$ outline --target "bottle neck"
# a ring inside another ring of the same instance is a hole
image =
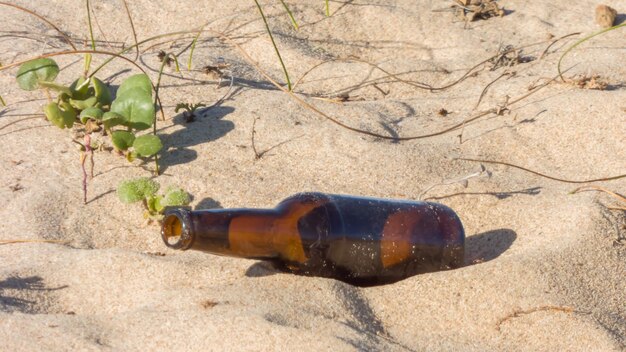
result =
[[[170,209],[165,213],[162,230],[162,237],[167,246],[180,250],[192,249],[222,255],[245,258],[265,259],[280,258],[287,261],[300,262],[306,261],[306,257],[298,229],[298,221],[303,212],[296,209],[228,209],[193,211],[181,208]]]

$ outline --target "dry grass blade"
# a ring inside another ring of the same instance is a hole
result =
[[[93,28],[91,18],[91,12],[89,0],[86,0],[86,9],[87,13],[88,25],[91,43],[91,48],[92,50],[96,50],[96,46],[93,32]]]
[[[304,107],[316,113],[326,119],[348,130],[358,133],[367,135],[378,138],[397,141],[403,141],[427,138],[446,134],[480,118],[492,114],[496,114],[502,110],[502,107],[492,108],[479,113],[454,125],[443,130],[418,136],[402,137],[384,135],[352,127],[330,116],[307,102],[293,92],[284,88],[263,70],[259,66],[240,45],[222,33],[217,33],[222,39],[228,42],[233,46],[237,48],[247,62],[251,65],[266,79],[277,88],[287,94],[299,104]],[[557,76],[543,84],[535,87],[529,92],[519,97],[508,102],[508,105],[512,105],[523,100],[555,81],[559,77]],[[482,63],[489,61],[487,60]]]
[[[533,313],[543,311],[549,311],[569,313],[578,312],[574,308],[565,306],[543,306],[525,310],[517,310],[503,318],[499,320],[496,324],[496,330],[500,331],[501,325],[507,321],[516,318]]]
[[[290,9],[286,3],[285,4],[284,0],[280,0],[280,1],[288,14],[289,17],[295,30],[299,30],[299,27]]]
[[[24,121],[27,120],[39,118],[45,118],[45,115],[41,114],[37,115],[35,115],[28,117],[23,118],[15,121],[13,121],[2,126],[0,126],[0,130],[2,130],[10,126]]]
[[[293,90],[295,90],[295,87],[307,76],[316,69],[326,64],[333,62],[356,62],[365,64],[378,70],[382,72],[388,76],[381,78],[382,79],[389,77],[393,78],[397,81],[408,85],[417,88],[429,90],[436,89],[429,85],[424,83],[419,82],[417,83],[405,80],[401,78],[397,75],[386,70],[375,64],[368,61],[356,58],[336,58],[323,61],[313,66],[302,75],[293,85]]]
[[[479,105],[490,86],[503,77],[509,75],[514,75],[513,73],[505,72],[492,81],[486,85],[482,91],[478,100],[475,106],[474,105],[474,109],[477,109]]]
[[[101,37],[102,37],[105,45],[111,50],[113,50],[113,47],[107,38],[107,37],[103,30],[99,22],[98,17],[95,10],[93,9],[92,8],[92,13],[94,21],[99,32]]]
[[[0,2],[0,6],[1,5],[12,7],[27,13],[36,17],[43,21],[50,26],[60,34],[71,47],[75,50],[77,50],[77,49],[68,36],[64,33],[55,25],[51,22],[42,16],[38,14],[33,11],[27,9],[20,6],[3,2]]]
[[[626,203],[626,197],[602,187],[594,186],[589,185],[591,186],[586,186],[580,187],[570,192],[570,194],[574,194],[585,191],[597,191],[606,193],[613,197],[619,201]]]
[[[192,67],[193,53],[194,53],[197,42],[204,29],[204,27],[209,23],[206,23],[206,24],[202,26],[195,36],[191,44],[187,67],[189,72],[190,71]],[[182,54],[182,50],[178,55]]]
[[[10,244],[27,243],[56,243],[63,244],[67,243],[67,241],[55,240],[0,240],[0,245]]]
[[[260,5],[257,0],[254,1],[260,13],[266,28],[266,30],[269,36],[276,53],[284,72],[286,79],[289,91],[292,91],[292,86],[287,69],[283,61],[282,57],[278,48],[276,44],[270,29],[265,15]]]
[[[561,65],[562,61],[567,54],[576,47],[581,44],[592,38],[602,34],[606,32],[610,31],[626,26],[626,22],[612,27],[610,27],[605,29],[585,37],[579,40],[567,49],[561,56],[559,60],[557,65],[557,69],[559,76],[564,83],[566,81],[565,80],[562,75],[561,69]]]
[[[571,33],[564,36],[558,38],[552,41],[544,50],[540,56],[539,59],[542,59],[548,52],[551,47],[555,44],[561,40],[572,36],[581,34],[581,32],[574,32],[576,33]]]
[[[434,184],[430,186],[425,189],[418,195],[417,200],[426,200],[425,196],[428,192],[437,187],[458,184],[460,184],[467,188],[469,180],[475,178],[485,176],[490,177],[491,173],[481,164],[481,170],[477,172],[472,173],[462,177],[447,180],[443,180],[439,183]]]
[[[136,54],[134,60],[135,61],[138,59],[139,55],[139,45],[137,36],[136,32],[130,11],[126,0],[122,0],[124,5],[125,9],[131,28],[135,44],[136,52]]]
[[[573,184],[593,183],[596,182],[611,181],[623,178],[626,178],[626,174],[608,177],[586,180],[569,180],[551,176],[516,165],[504,162],[488,160],[465,158],[456,158],[456,160],[460,160],[476,162],[503,165],[519,169],[539,176],[545,178],[561,182]]]
[[[416,88],[434,91],[439,91],[448,89],[462,82],[473,74],[477,69],[486,64],[505,55],[519,51],[523,49],[539,45],[549,41],[545,40],[539,42],[533,43],[515,48],[510,48],[503,50],[496,54],[478,63],[465,72],[461,77],[450,83],[439,87],[434,87],[428,84],[419,82],[416,83],[400,78],[398,74],[392,73],[383,69],[379,66],[368,61],[356,58],[342,58],[325,60],[315,65],[308,70],[294,83],[293,87],[294,89],[307,76],[313,71],[323,65],[334,62],[358,62],[366,64],[388,75],[379,79],[391,78],[402,83]],[[580,33],[572,33],[556,39],[553,43],[560,40]]]

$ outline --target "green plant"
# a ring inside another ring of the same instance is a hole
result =
[[[108,86],[96,77],[82,76],[76,79],[68,86],[55,82],[59,72],[59,65],[52,58],[40,58],[23,63],[17,72],[16,79],[19,87],[27,91],[44,90],[49,102],[43,108],[46,118],[54,125],[62,129],[71,128],[77,123],[82,124],[85,130],[84,142],[73,141],[81,146],[81,163],[85,177],[83,181],[84,189],[84,200],[86,204],[86,172],[84,168],[85,153],[90,154],[93,168],[93,150],[91,144],[91,133],[100,131],[111,136],[111,141],[116,150],[125,154],[129,161],[137,157],[152,157],[161,150],[162,144],[158,136],[154,135],[135,136],[137,132],[151,128],[155,121],[155,106],[152,100],[152,83],[146,74],[138,74],[127,78],[121,85],[114,101]],[[59,92],[53,100],[50,91]]]
[[[181,109],[185,110],[183,114],[187,123],[195,121],[195,111],[200,108],[202,107],[206,107],[207,106],[203,103],[179,103],[176,105],[175,112],[178,113]]]
[[[117,188],[117,194],[121,202],[128,204],[135,203],[141,201],[145,209],[144,216],[147,220],[161,220],[163,212],[166,207],[177,206],[187,206],[190,201],[190,195],[182,189],[178,188],[168,188],[162,196],[157,194],[160,188],[159,183],[149,178],[139,178],[122,181]]]
[[[137,132],[151,128],[155,121],[155,106],[152,100],[152,85],[147,75],[143,74],[138,74],[129,77],[119,87],[116,99],[112,102],[110,111],[102,113],[102,119],[105,129],[110,132],[112,143],[116,150],[126,155],[127,159],[131,161],[137,157],[148,157],[156,155],[162,148],[162,142],[158,136],[148,134],[136,137]]]

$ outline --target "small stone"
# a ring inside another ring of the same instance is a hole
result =
[[[596,7],[595,14],[595,20],[598,25],[603,28],[607,28],[612,27],[617,15],[617,11],[609,6],[600,4]]]

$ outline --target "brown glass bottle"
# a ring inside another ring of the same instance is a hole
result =
[[[169,247],[182,250],[193,249],[220,255],[268,260],[273,262],[286,271],[307,275],[329,277],[359,285],[370,285],[397,281],[415,274],[460,267],[464,261],[464,230],[458,217],[450,208],[437,203],[394,200],[315,193],[301,193],[285,199],[273,209],[225,209],[192,211],[184,208],[170,208],[165,213],[162,230],[163,240]]]

